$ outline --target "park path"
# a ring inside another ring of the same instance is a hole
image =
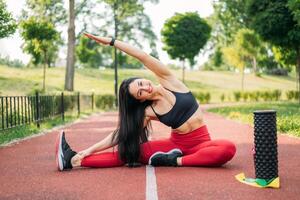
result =
[[[152,183],[156,183],[156,187],[147,185],[146,176],[149,176],[146,172],[149,167],[131,168],[123,167],[99,169],[86,168],[63,172],[58,172],[55,165],[54,148],[55,139],[60,130],[55,130],[47,134],[22,141],[10,146],[0,148],[0,199],[73,199],[92,199],[115,200],[122,199],[139,200],[146,199],[146,192],[157,192],[153,195],[147,194],[147,199],[174,200],[241,199],[245,200],[270,199],[300,199],[300,161],[299,157],[300,145],[300,139],[279,135],[278,140],[279,173],[281,184],[281,189],[261,189],[242,184],[235,180],[234,175],[244,171],[247,177],[255,177],[254,172],[253,156],[251,152],[253,145],[253,130],[251,126],[235,122],[214,114],[205,112],[205,120],[211,135],[212,139],[224,138],[233,141],[237,146],[237,154],[231,161],[221,168],[181,167],[176,168],[170,167],[154,167],[156,179],[152,179]],[[64,128],[68,142],[76,151],[81,150],[98,141],[114,130],[117,124],[117,113],[110,112],[91,116]],[[169,136],[170,129],[157,122],[153,122],[153,139],[165,138]]]

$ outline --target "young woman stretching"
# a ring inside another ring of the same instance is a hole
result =
[[[123,81],[120,86],[119,91],[119,115],[118,126],[116,130],[101,141],[86,149],[77,153],[71,149],[65,139],[64,131],[60,133],[57,138],[56,149],[56,160],[57,166],[60,171],[72,169],[74,167],[114,167],[121,166],[125,164],[131,167],[139,166],[141,164],[149,164],[155,166],[220,166],[232,159],[236,151],[236,147],[232,142],[225,140],[211,140],[210,135],[203,120],[203,115],[196,100],[188,88],[172,74],[170,70],[157,59],[134,47],[121,41],[106,37],[97,37],[91,34],[85,33],[86,36],[102,45],[110,45],[115,47],[140,61],[150,70],[154,73],[160,84],[155,86],[150,80],[139,78],[130,78]],[[172,128],[170,139],[147,141],[150,126],[150,120],[158,120],[162,123]],[[117,145],[118,151],[112,152],[100,152]]]

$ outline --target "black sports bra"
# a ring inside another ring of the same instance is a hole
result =
[[[152,105],[150,105],[153,111],[159,120],[161,122],[168,126],[171,126],[173,130],[179,127],[184,123],[195,113],[198,108],[198,104],[191,92],[183,93],[175,92],[165,88],[174,94],[176,100],[174,105],[170,111],[162,115],[157,114],[153,108]]]

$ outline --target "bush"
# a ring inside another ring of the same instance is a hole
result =
[[[248,101],[248,100],[252,101],[256,101],[256,102],[260,100],[269,101],[275,100],[276,101],[280,100],[282,92],[279,90],[274,90],[272,91],[258,91],[244,92],[238,91],[234,92],[234,97],[236,102],[240,101],[241,97],[243,100],[244,101]],[[294,93],[292,90],[291,92],[287,93],[287,96],[291,99],[293,99],[295,94]]]
[[[260,92],[258,91],[252,91],[254,92],[249,92],[249,97],[250,101],[258,101],[260,96]]]
[[[261,97],[262,97],[264,101],[268,101],[272,100],[272,92],[268,91],[265,91],[261,93]]]
[[[21,68],[25,66],[23,62],[22,61],[17,59],[11,60],[8,56],[4,57],[3,56],[2,58],[0,54],[0,64],[10,66],[8,67],[12,67]]]
[[[196,92],[198,93],[193,93],[194,97],[201,103],[209,103],[211,99],[211,96],[209,92],[203,93],[205,92]]]
[[[299,98],[299,91],[289,90],[291,91],[287,91],[286,94],[287,99],[291,101],[294,100],[298,100]]]
[[[234,94],[234,98],[236,102],[239,102],[241,97],[241,92],[239,91],[235,91]]]
[[[96,108],[105,109],[113,109],[114,107],[115,100],[115,96],[114,95],[110,95],[108,94],[106,95],[95,95],[95,102]]]
[[[279,90],[274,90],[272,94],[274,100],[278,101],[279,99],[280,101],[281,95],[281,91]]]
[[[244,101],[247,101],[249,96],[249,93],[247,92],[243,92],[241,95]]]
[[[274,68],[269,70],[268,69],[267,74],[274,75],[283,76],[287,76],[288,74],[288,70],[283,68]]]
[[[221,102],[224,102],[225,98],[225,94],[223,94],[220,96]]]

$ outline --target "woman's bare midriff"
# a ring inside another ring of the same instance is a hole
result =
[[[177,132],[179,134],[186,134],[194,130],[203,126],[204,125],[203,114],[199,106],[197,110],[186,122],[176,129],[172,129],[172,132]]]

